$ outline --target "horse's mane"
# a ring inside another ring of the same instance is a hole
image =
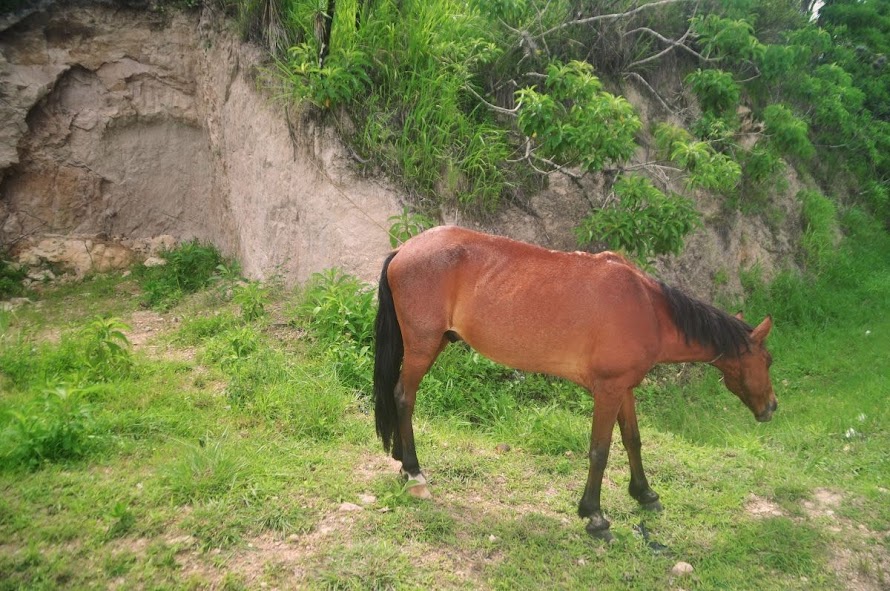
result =
[[[705,346],[713,347],[718,355],[737,356],[751,348],[750,334],[753,328],[743,321],[699,300],[693,298],[676,289],[661,282],[658,282],[667,303],[673,322],[688,342],[693,341]]]

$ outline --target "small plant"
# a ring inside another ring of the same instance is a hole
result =
[[[36,467],[45,462],[52,462],[78,458],[84,455],[88,449],[93,428],[92,408],[85,400],[85,391],[78,387],[61,385],[47,388],[42,393],[40,402],[19,411],[8,410],[9,420],[4,438],[9,445],[2,458],[7,465]]]
[[[368,345],[372,343],[375,316],[374,291],[356,278],[334,268],[321,273],[317,273],[312,276],[303,297],[303,302],[297,307],[296,314],[313,332],[317,339],[326,343],[338,343],[345,340],[359,346]]]
[[[388,217],[388,221],[392,223],[389,230],[390,245],[394,248],[402,244],[412,237],[419,234],[425,230],[433,227],[437,224],[432,219],[417,213],[410,212],[408,208],[404,208],[401,214]]]
[[[86,370],[87,378],[91,381],[112,381],[128,375],[134,364],[130,350],[130,343],[123,331],[129,330],[129,326],[116,318],[105,318],[97,317],[80,330],[79,341],[82,347],[81,352]]]
[[[117,502],[110,511],[112,522],[106,533],[106,538],[111,539],[121,537],[130,532],[135,524],[135,517],[128,505],[122,502]]]
[[[266,315],[265,306],[268,302],[269,296],[268,289],[264,287],[259,282],[253,281],[235,286],[233,293],[233,301],[240,306],[242,318],[248,322],[252,322]]]

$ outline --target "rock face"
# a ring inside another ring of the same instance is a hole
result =
[[[62,6],[48,0],[15,23],[0,23],[0,250],[12,250],[24,261],[48,261],[73,268],[79,273],[128,265],[133,258],[155,253],[150,249],[132,250],[133,243],[160,236],[208,241],[239,260],[246,275],[257,279],[279,274],[288,283],[304,280],[312,273],[334,265],[367,280],[374,280],[389,246],[387,218],[401,209],[397,189],[385,179],[360,177],[332,128],[316,123],[296,108],[274,103],[259,87],[264,58],[260,51],[240,42],[210,5],[201,12],[159,12],[118,3],[91,2]],[[775,201],[772,228],[759,216],[749,218],[724,210],[719,201],[702,194],[697,201],[707,223],[690,238],[682,257],[666,257],[655,264],[662,278],[708,299],[721,290],[738,292],[737,270],[758,265],[765,276],[791,262],[800,215],[795,200]],[[602,177],[592,176],[578,182],[554,174],[546,188],[522,205],[507,205],[483,223],[456,212],[445,212],[445,220],[568,251],[577,248],[572,229],[591,209],[607,200]],[[647,122],[653,119],[651,101],[622,88]]]
[[[0,243],[28,260],[40,259],[64,264],[82,272],[130,264],[132,257],[122,239],[144,239],[162,235],[209,241],[240,261],[245,274],[259,279],[276,273],[292,283],[333,265],[370,280],[389,248],[386,219],[398,210],[397,193],[382,181],[368,182],[351,172],[345,151],[330,131],[289,113],[257,91],[256,73],[263,56],[234,38],[211,12],[171,13],[97,5],[53,7],[32,14],[4,30],[0,42],[0,178]]]

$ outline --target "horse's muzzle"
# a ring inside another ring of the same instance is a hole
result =
[[[770,421],[774,412],[777,408],[777,401],[774,399],[766,409],[761,413],[755,417],[758,422],[766,422]]]

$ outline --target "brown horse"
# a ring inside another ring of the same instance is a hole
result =
[[[660,510],[659,497],[650,487],[643,469],[633,390],[656,363],[704,361],[718,368],[724,375],[724,384],[751,409],[758,421],[768,421],[777,406],[768,370],[772,360],[763,343],[773,324],[769,316],[754,329],[743,321],[649,277],[618,254],[607,252],[597,254],[560,252],[457,227],[437,227],[412,238],[385,260],[380,280],[376,336],[374,387],[376,428],[386,450],[402,463],[402,470],[412,482],[410,493],[423,498],[430,495],[416,455],[411,418],[420,381],[449,341],[462,340],[486,357],[514,368],[567,378],[592,392],[594,405],[587,483],[578,508],[579,517],[588,518],[587,532],[606,541],[613,539],[600,507],[601,485],[616,419],[628,454],[631,476],[628,493],[647,509]]]

